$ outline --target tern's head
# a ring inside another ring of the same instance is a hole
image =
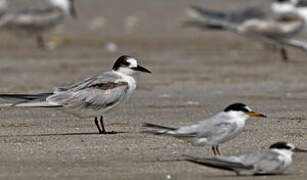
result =
[[[292,13],[296,11],[296,5],[298,0],[274,0],[271,5],[271,9],[274,14],[279,15],[290,13]]]
[[[303,149],[296,147],[292,144],[285,142],[278,142],[273,144],[270,146],[270,150],[271,149],[286,150],[294,152],[307,152],[307,150],[305,149]]]
[[[274,0],[271,5],[271,8],[274,14],[281,15],[291,13],[297,13],[302,16],[305,16],[307,13],[306,14],[307,8],[307,0]]]
[[[265,115],[258,113],[255,112],[250,109],[252,108],[250,108],[246,105],[242,103],[236,103],[232,104],[225,108],[224,112],[234,114],[236,116],[241,117],[245,117],[247,118],[251,116],[254,117],[266,117]]]
[[[68,15],[70,15],[74,18],[77,18],[77,15],[74,3],[76,1],[72,0],[49,0],[49,1],[52,5],[61,9]]]
[[[135,73],[135,71],[139,71],[148,73],[152,73],[150,71],[143,67],[139,65],[138,66],[137,60],[133,57],[125,55],[119,57],[114,64],[112,69],[117,72],[123,73],[124,74],[131,75]]]

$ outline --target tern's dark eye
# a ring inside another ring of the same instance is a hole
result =
[[[130,64],[127,60],[131,58],[132,58],[132,57],[124,55],[124,56],[119,57],[114,64],[112,69],[115,70],[117,70],[121,67],[128,67]]]

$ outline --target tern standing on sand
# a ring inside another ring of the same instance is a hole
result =
[[[240,103],[234,103],[225,108],[225,110],[209,118],[190,125],[183,126],[175,128],[158,125],[150,123],[145,123],[144,126],[158,129],[162,130],[153,130],[143,131],[143,133],[158,135],[162,135],[171,136],[185,140],[196,146],[200,146],[211,145],[214,155],[221,155],[219,148],[219,144],[221,144],[231,140],[239,135],[244,129],[246,120],[251,116],[256,117],[266,117],[265,115],[252,111],[247,105]]]
[[[130,96],[135,90],[137,85],[137,81],[134,75],[136,71],[149,73],[151,72],[138,64],[136,59],[130,56],[125,55],[118,58],[114,64],[112,70],[101,74],[92,76],[67,88],[55,88],[53,92],[49,93],[31,94],[0,94],[0,98],[14,101],[0,104],[0,107],[25,107],[48,108],[59,108],[80,116],[80,117],[85,116],[94,117],[96,125],[100,134],[110,134],[115,132],[106,132],[103,122],[103,115],[100,116],[100,125],[99,127],[98,116],[114,108]]]

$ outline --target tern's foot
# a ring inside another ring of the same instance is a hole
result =
[[[71,43],[71,40],[68,38],[59,36],[55,36],[53,37],[48,41],[46,45],[48,49],[49,50],[53,50],[59,47],[60,46],[64,46]]]

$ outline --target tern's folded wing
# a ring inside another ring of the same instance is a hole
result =
[[[232,171],[245,170],[249,170],[253,169],[253,166],[251,165],[245,165],[239,162],[235,162],[229,161],[225,159],[221,158],[201,158],[189,156],[186,156],[186,160],[197,164],[220,169]]]
[[[249,19],[255,19],[255,18],[259,19],[263,19],[266,15],[267,13],[261,8],[249,8],[241,10],[225,12],[221,12],[213,10],[203,8],[199,6],[191,6],[191,8],[201,15],[204,18],[218,21],[219,20],[226,21],[234,23],[241,23]]]
[[[0,26],[10,29],[19,28],[27,29],[31,30],[49,28],[47,27],[53,26],[59,22],[63,18],[63,14],[61,10],[57,8],[49,7],[51,8],[39,9],[29,9],[14,13],[8,13],[4,15],[0,22]]]
[[[252,154],[251,154],[244,159],[244,162],[249,164],[253,163],[255,168],[256,174],[272,174],[277,172],[281,172],[284,164],[284,162],[280,160],[279,154],[273,151],[269,150],[261,152]]]
[[[55,95],[48,97],[47,101],[67,107],[76,108],[89,108],[98,110],[99,109],[104,109],[113,105],[119,102],[124,99],[128,89],[128,83],[124,82],[103,82],[99,83],[94,81],[94,82],[87,84],[87,86],[80,89],[73,89],[62,92],[56,93]]]
[[[252,19],[243,23],[240,27],[238,27],[239,32],[244,33],[248,33],[252,34],[252,33],[270,37],[275,38],[273,37],[282,38],[287,38],[297,34],[299,32],[303,29],[304,25],[303,19],[300,19],[298,16],[295,20],[295,17],[289,17],[289,19],[288,20],[285,16],[284,18],[277,19],[265,20]]]

